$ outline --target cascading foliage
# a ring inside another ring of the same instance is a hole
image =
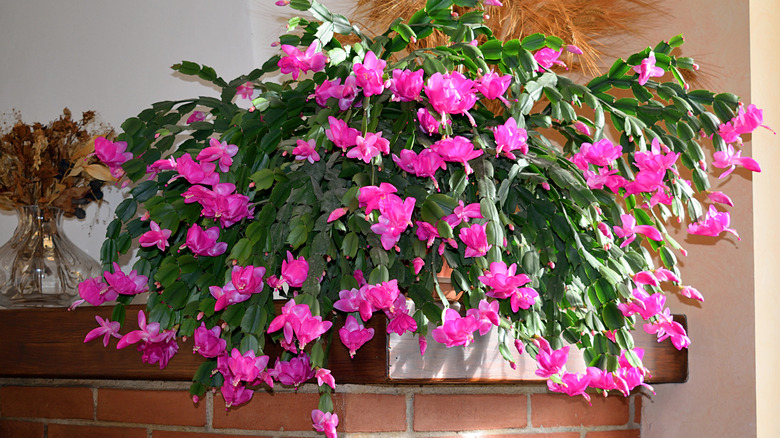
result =
[[[296,385],[316,377],[322,394],[319,408],[312,413],[313,428],[333,437],[338,423],[329,395],[335,384],[326,364],[327,348],[347,348],[352,355],[375,334],[362,323],[384,312],[389,333],[415,332],[423,353],[428,339],[452,347],[467,346],[476,335],[497,329],[501,345],[496,353],[511,361],[513,348],[535,357],[550,390],[588,397],[587,387],[628,393],[648,375],[629,332],[637,325],[682,349],[690,343],[683,327],[673,321],[664,303],[668,292],[702,300],[697,290],[682,283],[676,263],[683,249],[667,232],[665,223],[686,221],[690,233],[716,236],[729,229],[729,214],[715,203],[732,205],[724,193],[709,191],[708,168],[759,170],[757,163],[735,151],[741,136],[762,125],[762,113],[752,105],[744,108],[736,95],[689,89],[680,70],[696,68],[693,60],[671,54],[684,41],[678,36],[614,63],[607,73],[583,85],[555,72],[561,50],[579,51],[557,37],[535,34],[502,43],[482,22],[486,8],[501,7],[495,0],[430,0],[424,9],[372,39],[316,1],[294,0],[288,4],[315,17],[290,19],[290,33],[280,37],[281,53],[250,73],[227,83],[208,67],[189,62],[174,65],[177,72],[198,77],[222,89],[221,96],[160,102],[125,122],[117,142],[101,142],[97,155],[134,184],[129,195],[117,208],[101,253],[105,274],[80,284],[80,297],[94,305],[116,300],[112,321],[104,320],[86,338],[120,336],[119,349],[134,344],[146,362],[165,366],[178,349],[177,339],[192,336],[204,362],[193,379],[192,394],[197,399],[209,388],[219,388],[228,407],[246,402],[260,385]],[[119,335],[127,302],[148,289],[147,310],[138,314],[140,329]],[[445,263],[452,269],[451,283],[461,295],[461,312],[450,305],[436,280]],[[450,45],[407,51],[409,41],[423,39],[436,30],[450,36]],[[584,351],[588,373],[568,373],[564,366],[571,344]],[[138,261],[128,275],[116,262],[138,241]],[[264,352],[268,342],[279,343],[285,352],[273,362]],[[716,152],[709,164],[704,151],[711,144]],[[274,295],[287,301],[281,309],[274,306]],[[282,73],[282,83],[263,80]],[[332,326],[337,313],[347,322]],[[342,43],[334,34],[354,36]]]

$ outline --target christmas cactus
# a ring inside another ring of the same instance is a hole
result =
[[[580,51],[557,37],[535,34],[502,43],[483,23],[485,8],[501,6],[493,0],[433,0],[407,20],[399,19],[384,34],[371,38],[314,0],[278,2],[314,16],[289,20],[290,32],[280,38],[279,53],[253,72],[228,82],[208,67],[185,61],[173,69],[206,80],[223,90],[220,96],[160,102],[125,122],[106,164],[132,184],[129,196],[118,206],[101,253],[105,274],[80,284],[81,300],[97,305],[116,300],[112,320],[103,320],[85,339],[119,337],[118,348],[137,347],[144,361],[164,367],[178,349],[177,340],[191,337],[204,362],[193,379],[192,394],[197,398],[210,388],[219,388],[228,407],[243,404],[263,385],[297,385],[316,377],[321,392],[320,407],[312,413],[313,428],[333,437],[338,420],[329,398],[335,384],[326,364],[328,348],[346,348],[353,356],[375,332],[363,324],[371,318],[388,317],[387,332],[416,334],[423,352],[428,340],[459,349],[493,329],[501,341],[496,354],[512,361],[512,348],[532,356],[552,391],[588,397],[587,388],[628,394],[648,373],[632,340],[631,329],[643,329],[684,349],[691,341],[664,304],[668,293],[701,300],[701,294],[681,280],[676,258],[686,253],[665,227],[684,221],[690,233],[716,237],[730,231],[727,195],[709,191],[709,170],[724,178],[737,166],[759,172],[758,163],[739,154],[740,137],[762,125],[762,112],[731,94],[689,89],[681,70],[697,68],[692,59],[671,54],[683,41],[680,35],[614,63],[607,73],[583,85],[558,74],[560,53]],[[137,294],[150,291],[146,311],[138,313],[139,329],[120,336],[126,305]],[[457,307],[443,294],[436,276],[445,265],[452,269],[451,282],[461,299]],[[564,367],[570,346],[583,350],[587,373],[569,373]],[[450,45],[411,50],[408,45],[437,31],[449,36]],[[138,258],[130,273],[123,272],[117,260],[139,242]],[[283,355],[272,358],[264,353],[269,342],[281,344]],[[711,145],[716,152],[709,163],[705,152]]]

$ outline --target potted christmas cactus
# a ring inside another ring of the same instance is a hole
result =
[[[315,17],[290,19],[291,33],[280,37],[280,52],[255,71],[228,82],[208,67],[185,61],[173,69],[211,82],[222,90],[221,96],[160,102],[125,122],[116,142],[100,142],[105,164],[132,183],[130,194],[118,207],[101,252],[104,274],[79,285],[81,299],[94,305],[116,301],[113,317],[88,334],[86,339],[119,337],[118,348],[137,347],[144,361],[164,367],[178,349],[177,339],[191,336],[204,362],[193,379],[192,394],[197,398],[210,388],[218,388],[228,407],[249,402],[255,389],[276,383],[295,386],[316,377],[321,393],[319,409],[312,412],[313,428],[333,437],[338,423],[329,395],[336,385],[326,362],[328,348],[345,348],[358,358],[360,346],[377,333],[363,325],[371,318],[388,318],[387,332],[417,334],[423,355],[428,341],[462,349],[492,329],[501,341],[496,354],[512,361],[512,348],[533,356],[551,391],[588,397],[587,388],[625,393],[642,384],[648,372],[629,332],[640,327],[681,349],[691,344],[682,326],[672,319],[664,301],[670,292],[701,300],[701,293],[681,280],[676,258],[686,252],[666,230],[666,223],[686,221],[689,233],[711,236],[729,232],[729,214],[719,204],[732,204],[726,194],[709,191],[710,172],[725,178],[737,165],[759,172],[758,163],[737,151],[742,137],[763,124],[761,111],[732,94],[689,89],[680,70],[697,68],[691,59],[671,54],[683,41],[679,36],[615,62],[607,73],[583,85],[555,72],[562,51],[579,52],[558,37],[535,34],[503,43],[483,23],[485,8],[501,6],[494,0],[431,0],[409,19],[399,19],[383,34],[371,39],[314,0],[294,0],[288,5]],[[137,314],[140,329],[120,334],[126,306],[136,294],[149,291],[147,309]],[[461,295],[458,306],[448,301],[437,280],[444,264],[452,268],[451,283]],[[571,347],[583,349],[587,373],[569,373],[564,366]],[[410,50],[409,41],[421,42],[435,30],[449,36],[450,44]],[[138,241],[138,261],[125,273],[117,262]],[[279,343],[285,353],[273,358],[265,354],[268,343]],[[704,152],[711,145],[716,151],[710,162]],[[282,84],[265,79],[282,73]]]

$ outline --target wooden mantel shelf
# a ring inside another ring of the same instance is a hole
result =
[[[117,351],[115,338],[107,348],[103,347],[102,338],[85,344],[83,340],[86,334],[97,326],[94,316],[109,317],[111,307],[90,307],[68,311],[64,309],[0,309],[0,377],[35,378],[146,380],[190,380],[202,361],[200,356],[192,353],[192,340],[181,343],[179,351],[163,371],[156,365],[141,364],[140,355],[133,346]],[[376,337],[359,350],[354,359],[350,359],[347,351],[337,340],[330,351],[329,366],[338,383],[371,384],[446,382],[499,383],[534,383],[543,380],[534,375],[535,365],[527,354],[517,355],[518,365],[516,370],[511,370],[500,357],[495,357],[494,339],[487,335],[468,347],[446,348],[429,339],[427,355],[420,357],[417,338],[409,336],[381,336],[386,332],[384,318],[374,317],[367,325],[375,329]],[[680,383],[688,380],[688,350],[677,351],[668,341],[657,343],[654,336],[640,331],[635,334],[636,346],[645,349],[644,364],[654,373],[649,383]],[[129,306],[125,332],[134,329],[135,317],[141,306]],[[567,369],[577,371],[582,358],[572,351]],[[272,357],[280,352],[267,351]]]

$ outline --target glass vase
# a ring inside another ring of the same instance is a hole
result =
[[[0,281],[4,282],[0,288],[0,307],[51,307],[70,306],[78,297],[78,283],[87,278],[99,275],[102,270],[98,262],[76,246],[64,233],[61,227],[62,221],[62,212],[59,208],[35,206],[26,206],[17,208],[18,224],[14,234],[8,242],[0,248]]]

